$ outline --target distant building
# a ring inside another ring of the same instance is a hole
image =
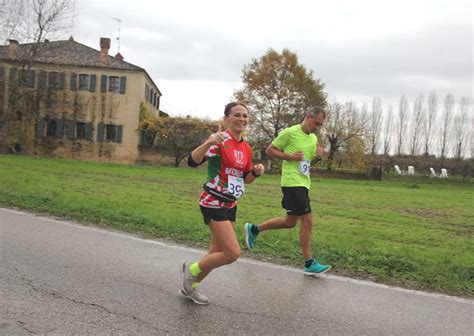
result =
[[[114,57],[108,55],[110,44],[110,38],[101,38],[99,51],[71,39],[62,41],[46,41],[39,44],[21,44],[11,39],[8,46],[0,46],[0,152],[20,152],[21,154],[87,160],[131,163],[140,160],[139,106],[142,102],[153,115],[168,116],[159,110],[161,93],[157,86],[147,72],[141,67],[125,62],[119,53]],[[34,57],[28,56],[33,51]]]

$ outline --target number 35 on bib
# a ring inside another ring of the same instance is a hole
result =
[[[229,193],[238,199],[238,198],[242,197],[242,196],[244,192],[244,182],[243,178],[228,175],[228,193]]]

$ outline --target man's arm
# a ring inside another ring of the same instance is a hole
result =
[[[277,158],[282,160],[293,161],[301,161],[304,159],[304,155],[303,151],[299,151],[293,154],[287,154],[277,148],[272,144],[271,144],[267,147],[266,152],[266,154],[271,157],[273,158]]]

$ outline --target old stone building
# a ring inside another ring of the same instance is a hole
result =
[[[114,57],[108,55],[110,47],[110,38],[100,38],[100,52],[72,39],[57,41],[48,41],[38,44],[20,44],[14,40],[10,40],[8,45],[0,47],[0,152],[17,152],[27,155],[70,158],[74,159],[131,163],[139,160],[140,135],[139,128],[139,108],[142,103],[152,114],[164,114],[159,110],[161,93],[157,86],[147,72],[141,67],[125,62],[119,53]]]

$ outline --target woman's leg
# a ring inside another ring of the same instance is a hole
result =
[[[214,253],[219,252],[221,251],[218,244],[217,244],[216,240],[211,233],[211,240],[208,252],[201,260]],[[200,282],[213,270],[209,270],[207,271],[201,270],[201,272],[198,277],[197,276],[196,282]]]
[[[203,257],[198,263],[199,267],[201,270],[195,282],[200,282],[215,268],[234,262],[239,258],[241,253],[240,246],[237,239],[232,222],[228,221],[218,221],[210,220],[209,225],[211,232],[211,242],[208,254]]]

